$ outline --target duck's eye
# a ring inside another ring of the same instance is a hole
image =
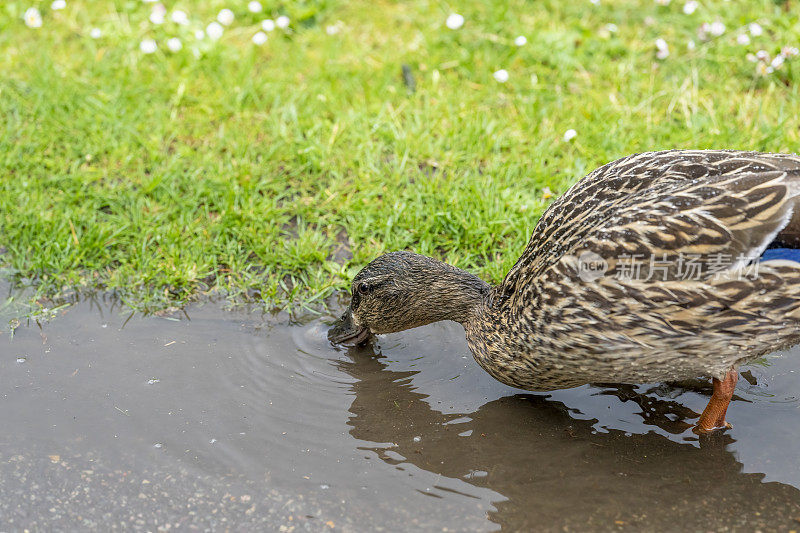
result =
[[[357,285],[357,292],[362,295],[366,295],[370,293],[371,291],[371,287],[368,283],[364,282],[361,283]]]

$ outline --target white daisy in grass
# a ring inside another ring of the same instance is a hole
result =
[[[66,1],[64,0],[54,0],[51,4],[51,9],[55,11],[56,10],[61,10],[66,8]]]
[[[152,11],[148,19],[155,25],[159,25],[164,23],[167,11],[163,4],[158,3],[154,6]]]
[[[277,18],[275,22],[277,27],[283,29],[284,29],[288,28],[290,24],[290,20],[288,16],[282,15],[278,17]]]
[[[276,26],[274,21],[271,19],[266,19],[261,22],[261,26],[264,31],[269,32],[274,31]]]
[[[157,51],[157,44],[155,40],[151,39],[145,39],[140,42],[140,49],[142,53],[147,54],[151,54]]]
[[[220,11],[217,16],[217,21],[223,25],[227,26],[231,25],[234,21],[235,16],[232,10],[225,8]]]
[[[687,49],[691,51],[696,49],[696,44],[694,40],[689,40],[687,43]]]
[[[656,4],[657,4],[661,6],[668,6],[671,2],[671,0],[655,0]]]
[[[747,34],[743,33],[737,36],[737,43],[741,45],[747,45],[751,42],[750,38]]]
[[[93,39],[98,39],[103,36],[102,35],[102,31],[98,28],[92,28],[90,31],[90,37]]]
[[[564,133],[563,137],[563,141],[565,142],[569,142],[573,140],[577,135],[577,133],[575,129],[569,129]]]
[[[217,40],[222,37],[224,30],[222,25],[215,21],[209,24],[206,28],[206,33],[211,40]]]
[[[173,37],[167,40],[167,48],[172,52],[177,52],[179,51],[184,47],[180,39],[176,37]]]
[[[786,58],[797,56],[800,54],[800,50],[798,47],[790,46],[785,46],[781,48],[780,54]]]
[[[248,3],[248,10],[252,13],[260,13],[263,9],[262,5],[259,1],[253,0]]]
[[[253,43],[260,46],[266,43],[268,39],[268,37],[266,33],[262,31],[260,31],[253,35],[252,40]]]
[[[755,55],[757,59],[761,61],[768,62],[770,58],[770,57],[769,53],[765,50],[761,49],[763,50],[758,50]]]
[[[754,36],[761,36],[763,33],[763,29],[761,25],[755,22],[748,24],[748,31],[749,29],[751,35]]]
[[[493,73],[493,76],[496,81],[500,83],[504,83],[508,81],[510,76],[509,75],[508,71],[504,69],[499,69]]]
[[[710,35],[718,36],[722,35],[726,31],[726,26],[720,21],[715,21],[710,24],[709,31]]]
[[[780,68],[784,63],[785,59],[782,55],[778,55],[774,57],[770,63],[771,67],[776,70]]]
[[[447,18],[445,23],[448,28],[452,30],[458,29],[462,27],[465,21],[464,17],[460,14],[456,13],[451,13]]]
[[[40,28],[42,25],[42,19],[41,14],[37,8],[31,7],[26,10],[23,16],[24,21],[27,26],[31,28]]]
[[[661,60],[666,59],[669,55],[669,48],[667,42],[663,38],[659,38],[655,40],[656,52],[656,57]]]
[[[699,7],[699,3],[695,0],[688,0],[684,5],[682,9],[684,14],[689,15],[693,14],[697,9]]]
[[[203,30],[197,29],[199,30],[195,30],[194,35],[195,39],[200,40],[204,39],[205,37],[205,33]]]
[[[514,39],[514,44],[519,47],[523,46],[528,43],[527,42],[527,38],[525,36],[522,35],[518,36]]]
[[[338,24],[327,25],[325,30],[328,35],[335,35],[339,33],[341,28],[339,24],[337,23]]]
[[[188,25],[190,21],[187,13],[181,10],[175,10],[171,13],[170,17],[173,22],[179,25]]]

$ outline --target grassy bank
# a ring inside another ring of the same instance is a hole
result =
[[[75,287],[103,287],[119,292],[131,306],[150,308],[178,304],[198,293],[218,289],[275,303],[314,303],[341,287],[371,258],[387,250],[408,249],[445,259],[493,281],[499,281],[523,248],[536,221],[550,199],[594,167],[631,152],[679,147],[798,151],[800,58],[791,55],[773,70],[746,57],[763,49],[773,58],[784,47],[800,43],[799,3],[704,1],[694,10],[675,0],[665,6],[649,0],[630,2],[491,1],[454,3],[316,0],[280,3],[263,1],[263,13],[249,13],[246,1],[166,2],[165,23],[149,20],[155,4],[132,0],[109,2],[67,1],[64,10],[30,0],[0,4],[0,244],[5,250],[0,259],[18,281],[36,286],[39,295],[55,295]],[[236,16],[217,41],[197,34],[228,7]],[[288,15],[289,27],[267,32],[265,44],[252,42],[262,20]],[[31,5],[40,8],[42,27],[27,27],[23,15]],[[465,20],[457,30],[446,27],[447,16],[455,11]],[[188,25],[171,21],[175,8],[187,13]],[[183,49],[173,53],[166,45],[170,37],[179,37]],[[155,39],[157,51],[148,54],[146,39]],[[400,75],[404,63],[412,76]],[[565,141],[567,129],[578,134]]]

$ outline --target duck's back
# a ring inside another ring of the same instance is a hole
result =
[[[716,191],[697,189],[697,185],[710,184],[730,178],[763,182],[775,176],[800,173],[800,156],[793,155],[725,150],[668,150],[635,154],[611,162],[597,169],[581,179],[547,209],[538,222],[525,249],[502,283],[501,287],[511,287],[537,276],[560,259],[565,254],[574,251],[593,232],[600,228],[608,227],[609,220],[627,209],[630,215],[654,208],[656,204],[667,207],[672,203],[673,213],[683,209],[676,201],[691,201],[691,195],[706,195],[706,199],[717,195]],[[682,192],[687,192],[683,198],[674,198]],[[686,190],[695,186],[694,192]],[[800,220],[799,210],[795,219]],[[800,228],[795,232],[800,235]]]

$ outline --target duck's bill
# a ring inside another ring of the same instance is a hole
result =
[[[361,327],[354,324],[351,312],[349,308],[328,332],[328,340],[332,343],[347,346],[356,346],[364,343],[370,338],[370,332],[368,328]]]

